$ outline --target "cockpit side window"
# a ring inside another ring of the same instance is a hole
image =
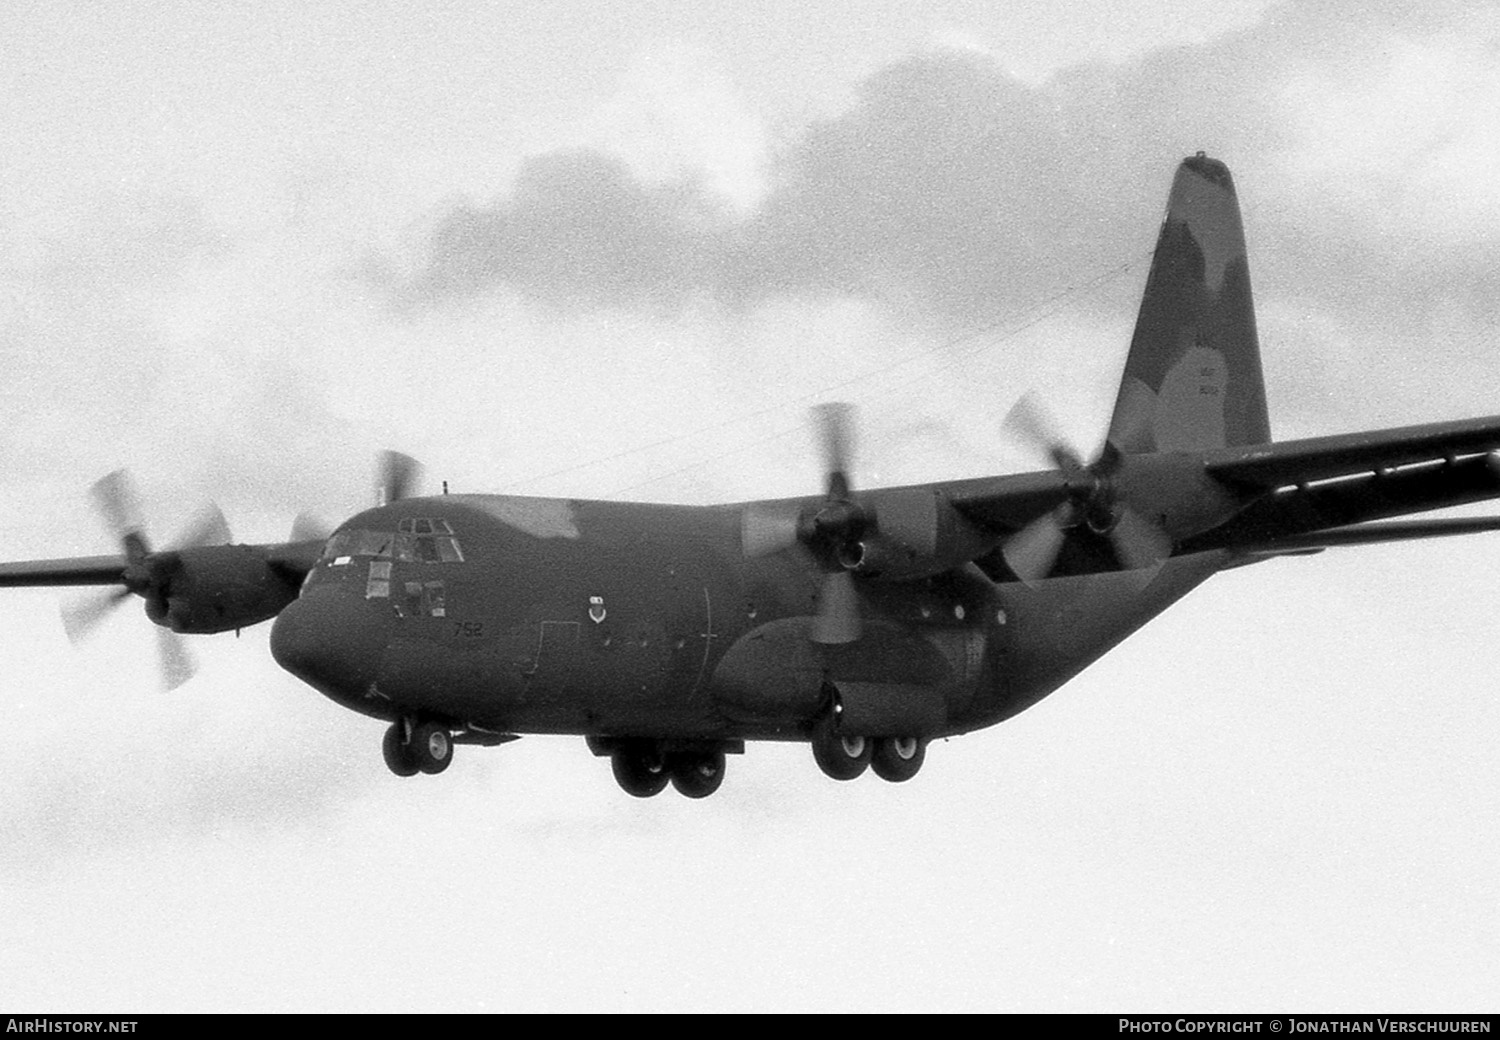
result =
[[[444,582],[438,581],[420,582],[416,581],[403,582],[402,590],[404,595],[396,601],[396,610],[401,617],[427,617],[442,618],[446,617],[446,599]]]

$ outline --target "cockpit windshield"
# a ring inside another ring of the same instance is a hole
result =
[[[443,519],[409,518],[400,521],[396,533],[356,529],[349,529],[335,533],[325,546],[322,559],[336,561],[360,556],[395,560],[399,562],[434,563],[461,563],[464,559],[462,549],[449,524]]]

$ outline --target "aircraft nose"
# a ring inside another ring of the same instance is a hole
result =
[[[291,603],[278,614],[270,633],[270,649],[279,666],[333,698],[366,695],[377,677],[386,640],[384,604],[353,597],[340,588],[314,590]]]

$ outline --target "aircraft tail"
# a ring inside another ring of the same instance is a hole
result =
[[[1109,442],[1124,453],[1211,449],[1268,443],[1271,439],[1242,223],[1233,182],[1226,165],[1201,153],[1184,160],[1177,170],[1142,301],[1110,427]]]

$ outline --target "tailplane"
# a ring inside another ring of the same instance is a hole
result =
[[[1227,166],[1200,153],[1181,162],[1176,175],[1143,298],[1110,427],[1109,442],[1126,454],[1201,450],[1269,443],[1270,431],[1243,231],[1236,193]]]

